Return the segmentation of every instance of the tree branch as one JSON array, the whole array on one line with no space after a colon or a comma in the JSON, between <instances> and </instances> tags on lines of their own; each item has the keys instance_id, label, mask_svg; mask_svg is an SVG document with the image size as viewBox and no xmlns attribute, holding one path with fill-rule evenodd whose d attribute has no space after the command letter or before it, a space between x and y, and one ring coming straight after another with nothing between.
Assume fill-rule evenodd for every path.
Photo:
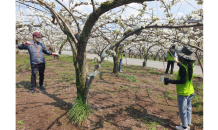
<instances>
[{"instance_id":1,"label":"tree branch","mask_svg":"<svg viewBox=\"0 0 218 130\"><path fill-rule=\"evenodd\" d=\"M203 49L202 49L197 46L196 46L189 44L185 44L181 42L183 41L179 40L172 40L175 42L179 42L181 44L189 46L194 48L203 52ZM163 38L171 40L170 38L166 37ZM150 32L154 34L156 33ZM158 35L157 33L156 35ZM160 35L159 34L159 36L160 36Z\"/></svg>"},{"instance_id":2,"label":"tree branch","mask_svg":"<svg viewBox=\"0 0 218 130\"><path fill-rule=\"evenodd\" d=\"M16 25L16 30L18 28L22 28L24 26L28 26L28 27L32 25L27 24L23 24L25 25ZM41 27L43 25L33 25L35 27Z\"/></svg>"},{"instance_id":3,"label":"tree branch","mask_svg":"<svg viewBox=\"0 0 218 130\"><path fill-rule=\"evenodd\" d=\"M45 3L40 0L37 0L38 2L45 5L47 9L48 8L51 12L56 18L60 26L64 31L65 34L68 35L66 33L67 29L73 39L75 44L71 44L71 43L69 40L69 42L73 48L72 48L74 53L77 54L77 50L75 45L77 42L77 40L71 31L71 30L65 22L60 15L59 15L51 8ZM59 19L61 20L65 28L62 27L60 22ZM69 37L67 38L70 40Z\"/></svg>"},{"instance_id":4,"label":"tree branch","mask_svg":"<svg viewBox=\"0 0 218 130\"><path fill-rule=\"evenodd\" d=\"M108 23L115 23L117 21L114 20L112 21L108 21L100 25L92 30L91 33L95 31L100 27Z\"/></svg>"},{"instance_id":5,"label":"tree branch","mask_svg":"<svg viewBox=\"0 0 218 130\"><path fill-rule=\"evenodd\" d=\"M77 49L82 52L85 51L88 39L90 35L92 29L94 25L100 16L106 12L112 9L126 4L135 3L143 3L145 0L121 0L123 1L118 2L115 0L113 1L109 1L102 3L100 7L96 10L96 15L93 15L93 13L90 14L85 24L81 35L80 36L80 43L83 44L81 48ZM155 1L153 0L147 0L145 1Z\"/></svg>"},{"instance_id":6,"label":"tree branch","mask_svg":"<svg viewBox=\"0 0 218 130\"><path fill-rule=\"evenodd\" d=\"M82 32L81 31L79 25L79 24L70 10L68 10L66 6L62 4L59 0L56 0L59 4L63 6L70 14L73 18L76 23L78 29L78 33Z\"/></svg>"},{"instance_id":7,"label":"tree branch","mask_svg":"<svg viewBox=\"0 0 218 130\"><path fill-rule=\"evenodd\" d=\"M93 12L96 16L96 10L95 12L96 8L95 10L95 4L93 0L91 0L93 8Z\"/></svg>"}]
</instances>

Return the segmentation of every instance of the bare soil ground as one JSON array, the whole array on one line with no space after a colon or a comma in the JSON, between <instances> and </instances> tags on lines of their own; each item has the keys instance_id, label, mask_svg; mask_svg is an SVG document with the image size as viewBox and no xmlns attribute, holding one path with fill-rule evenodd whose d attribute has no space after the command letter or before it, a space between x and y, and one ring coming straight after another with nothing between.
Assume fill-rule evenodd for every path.
<instances>
[{"instance_id":1,"label":"bare soil ground","mask_svg":"<svg viewBox=\"0 0 218 130\"><path fill-rule=\"evenodd\" d=\"M170 84L165 86L160 80L160 76L165 72L162 70L158 70L154 68L144 68L140 66L124 65L121 67L123 72L116 76L111 73L113 68L113 63L105 61L103 62L98 74L95 78L91 86L89 94L89 104L93 112L83 126L79 127L72 124L67 117L67 113L71 107L76 96L75 76L75 72L71 56L62 56L59 60L55 59L51 56L45 56L46 64L44 85L47 89L46 91L42 91L38 87L36 93L32 94L29 93L31 76L31 69L28 54L20 54L16 56L16 129L21 130L31 129L36 130L84 130L88 129L93 130L99 129L104 130L150 130L172 130L180 123L180 119L178 113L176 89L176 85ZM203 83L194 77L195 96L192 101L193 109L191 130L203 130ZM88 59L89 67L89 72L93 71L95 63ZM172 79L176 79L176 71L171 78ZM38 74L37 76L37 84L38 82Z\"/></svg>"}]
</instances>

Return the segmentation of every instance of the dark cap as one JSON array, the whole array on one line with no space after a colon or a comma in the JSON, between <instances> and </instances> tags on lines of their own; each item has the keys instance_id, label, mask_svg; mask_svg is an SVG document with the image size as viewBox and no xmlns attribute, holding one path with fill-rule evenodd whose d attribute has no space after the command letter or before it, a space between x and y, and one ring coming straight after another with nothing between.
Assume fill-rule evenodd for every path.
<instances>
[{"instance_id":1,"label":"dark cap","mask_svg":"<svg viewBox=\"0 0 218 130\"><path fill-rule=\"evenodd\" d=\"M34 36L38 37L36 38L41 38L42 37L39 32L34 32L33 35Z\"/></svg>"}]
</instances>

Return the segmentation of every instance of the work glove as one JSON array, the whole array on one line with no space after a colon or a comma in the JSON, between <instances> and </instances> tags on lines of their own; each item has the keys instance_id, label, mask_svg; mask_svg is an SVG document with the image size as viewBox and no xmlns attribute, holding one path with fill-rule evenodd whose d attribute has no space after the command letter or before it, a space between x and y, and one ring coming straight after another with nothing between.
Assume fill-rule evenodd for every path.
<instances>
[{"instance_id":1,"label":"work glove","mask_svg":"<svg viewBox=\"0 0 218 130\"><path fill-rule=\"evenodd\" d=\"M167 85L168 85L170 80L168 79L170 78L164 78L164 84Z\"/></svg>"},{"instance_id":2,"label":"work glove","mask_svg":"<svg viewBox=\"0 0 218 130\"><path fill-rule=\"evenodd\" d=\"M52 53L53 56L60 57L60 54L56 53Z\"/></svg>"},{"instance_id":3,"label":"work glove","mask_svg":"<svg viewBox=\"0 0 218 130\"><path fill-rule=\"evenodd\" d=\"M23 43L26 45L30 45L30 43L28 42Z\"/></svg>"}]
</instances>

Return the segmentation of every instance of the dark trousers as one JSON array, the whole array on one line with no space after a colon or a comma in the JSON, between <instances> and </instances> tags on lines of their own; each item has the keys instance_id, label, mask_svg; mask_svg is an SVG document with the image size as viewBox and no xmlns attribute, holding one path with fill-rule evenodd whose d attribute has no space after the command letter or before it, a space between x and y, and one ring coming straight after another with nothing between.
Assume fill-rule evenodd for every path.
<instances>
[{"instance_id":1,"label":"dark trousers","mask_svg":"<svg viewBox=\"0 0 218 130\"><path fill-rule=\"evenodd\" d=\"M45 67L45 63L40 63L42 64L32 64L31 67L32 73L31 77L31 81L32 89L35 89L36 85L36 74L38 70L39 72L39 85L42 86L43 85L44 75Z\"/></svg>"},{"instance_id":2,"label":"dark trousers","mask_svg":"<svg viewBox=\"0 0 218 130\"><path fill-rule=\"evenodd\" d=\"M168 61L166 70L165 74L167 74L169 70L170 64L171 66L171 73L169 74L173 74L173 70L175 61Z\"/></svg>"}]
</instances>

